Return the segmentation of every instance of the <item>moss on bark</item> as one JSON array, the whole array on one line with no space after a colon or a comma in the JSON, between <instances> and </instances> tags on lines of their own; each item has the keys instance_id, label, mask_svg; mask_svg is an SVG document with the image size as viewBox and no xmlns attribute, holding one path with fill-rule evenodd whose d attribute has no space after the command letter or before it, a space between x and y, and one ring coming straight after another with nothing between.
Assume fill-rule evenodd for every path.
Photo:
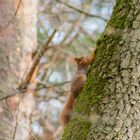
<instances>
[{"instance_id":1,"label":"moss on bark","mask_svg":"<svg viewBox=\"0 0 140 140\"><path fill-rule=\"evenodd\" d=\"M132 0L116 0L116 4L113 11L110 21L108 23L104 33L102 34L100 38L97 42L97 51L95 59L91 66L89 71L87 80L83 90L77 100L76 105L75 103L73 114L70 122L67 126L64 133L62 140L85 140L91 124L90 121L89 117L92 107L98 102L106 95L109 93L105 93L104 89L108 82L109 77L111 70L109 66L111 62L112 57L118 50L117 51L117 46L120 42L122 39L122 35L123 29L131 26L133 22L131 22L135 19L132 19L128 18L130 12L132 8ZM100 111L97 107L95 111L100 114Z\"/></svg>"},{"instance_id":2,"label":"moss on bark","mask_svg":"<svg viewBox=\"0 0 140 140\"><path fill-rule=\"evenodd\" d=\"M132 0L116 0L116 4L114 8L113 13L111 17L111 21L110 19L109 25L110 25L117 28L122 28L122 29L127 26L130 27L132 26L132 21L134 20L128 17L129 13L132 8L133 3Z\"/></svg>"}]
</instances>

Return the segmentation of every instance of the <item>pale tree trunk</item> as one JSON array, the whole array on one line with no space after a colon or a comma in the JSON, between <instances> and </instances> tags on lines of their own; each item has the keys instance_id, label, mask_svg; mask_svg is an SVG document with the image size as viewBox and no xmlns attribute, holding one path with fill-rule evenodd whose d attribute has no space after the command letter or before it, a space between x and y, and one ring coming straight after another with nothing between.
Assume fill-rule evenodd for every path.
<instances>
[{"instance_id":1,"label":"pale tree trunk","mask_svg":"<svg viewBox=\"0 0 140 140\"><path fill-rule=\"evenodd\" d=\"M71 120L67 127L63 136L61 140L140 140L140 0L116 0L116 4L114 7L112 15L110 21L109 21L105 30L101 37L97 42L97 51L96 55L95 60L91 66L86 83L84 89L77 100Z\"/></svg>"},{"instance_id":2,"label":"pale tree trunk","mask_svg":"<svg viewBox=\"0 0 140 140\"><path fill-rule=\"evenodd\" d=\"M32 52L36 49L37 45L37 32L36 28L37 18L37 0L0 0L0 140L28 140L31 132L30 127L30 116L34 106L34 101L33 96L31 92L22 93L17 89L19 85L26 76L29 68L32 63Z\"/></svg>"}]
</instances>

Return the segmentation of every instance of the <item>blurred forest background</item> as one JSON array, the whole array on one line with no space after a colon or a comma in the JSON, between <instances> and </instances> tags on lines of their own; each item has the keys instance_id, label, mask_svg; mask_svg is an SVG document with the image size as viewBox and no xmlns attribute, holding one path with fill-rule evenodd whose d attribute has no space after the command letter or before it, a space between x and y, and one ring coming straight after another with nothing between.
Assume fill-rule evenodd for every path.
<instances>
[{"instance_id":1,"label":"blurred forest background","mask_svg":"<svg viewBox=\"0 0 140 140\"><path fill-rule=\"evenodd\" d=\"M37 79L38 86L35 90L36 109L32 114L31 120L32 122L32 127L33 139L44 139L49 136L46 135L52 134L56 130L59 125L59 117L65 103L66 97L69 93L70 87L70 82L73 77L76 67L75 63L74 63L72 58L90 54L95 46L96 46L96 42L100 35L103 31L110 17L115 1L113 0L52 0L40 0L38 10L38 50L43 46L48 38L55 32L55 34L44 56L41 60L39 67L39 71Z\"/></svg>"}]
</instances>

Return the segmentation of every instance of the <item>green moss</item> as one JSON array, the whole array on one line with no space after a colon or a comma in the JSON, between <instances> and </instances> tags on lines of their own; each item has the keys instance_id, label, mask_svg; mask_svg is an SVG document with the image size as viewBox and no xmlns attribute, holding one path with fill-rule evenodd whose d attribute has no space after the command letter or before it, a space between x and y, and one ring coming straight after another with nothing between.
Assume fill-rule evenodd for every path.
<instances>
[{"instance_id":1,"label":"green moss","mask_svg":"<svg viewBox=\"0 0 140 140\"><path fill-rule=\"evenodd\" d=\"M82 112L82 114L89 114L92 106L97 102L103 97L104 89L104 88L107 83L109 77L107 76L109 75L111 70L108 66L110 62L112 56L116 50L116 44L120 41L121 37L122 36L108 36L103 34L97 44L98 44L97 53L95 60L91 67L90 72L89 70L87 81L84 88L77 101L77 103L75 106L75 110L78 112ZM107 48L106 44L110 45Z\"/></svg>"},{"instance_id":2,"label":"green moss","mask_svg":"<svg viewBox=\"0 0 140 140\"><path fill-rule=\"evenodd\" d=\"M112 26L118 28L130 27L132 24L133 19L131 19L128 17L129 13L132 8L133 1L131 0L116 0L116 4L113 10L113 11L110 22L108 23Z\"/></svg>"},{"instance_id":3,"label":"green moss","mask_svg":"<svg viewBox=\"0 0 140 140\"><path fill-rule=\"evenodd\" d=\"M113 55L118 52L117 46L120 41L121 41L122 35L122 30L116 30L115 28L119 28L122 29L125 27L130 27L132 24L132 18L131 21L128 17L130 11L132 7L132 0L116 0L116 5L114 8L112 16L107 26L105 33L102 34L100 38L97 42L97 51L95 59L91 66L89 71L88 74L87 80L83 90L78 98L76 103L74 107L74 112L76 112L81 115L74 116L74 114L70 122L66 128L65 132L63 136L62 140L85 140L86 136L89 131L90 125L89 117L92 107L98 103L103 97L109 94L110 93L106 93L105 89L108 83L109 76L111 72L111 70L109 66L111 62ZM100 113L100 109L97 107L95 111L99 113ZM87 119L83 119L83 116L87 116Z\"/></svg>"},{"instance_id":4,"label":"green moss","mask_svg":"<svg viewBox=\"0 0 140 140\"><path fill-rule=\"evenodd\" d=\"M98 39L97 46L97 52L95 60L90 69L88 73L88 77L86 83L82 92L78 98L74 108L74 112L75 112L79 115L74 115L75 113L74 114L73 112L73 116L70 122L67 126L65 130L65 132L62 138L62 140L85 140L85 139L90 127L90 120L88 114L89 116L92 106L95 104L106 94L104 90L104 88L107 83L108 79L108 75L110 72L111 71L109 67L108 66L110 62L111 58L116 50L116 44L120 41L121 37L120 35L112 35L108 36L103 34L102 35L99 41ZM96 112L100 113L100 109L96 108ZM107 43L108 45L108 46L106 45ZM104 68L102 67L103 65L104 67Z\"/></svg>"},{"instance_id":5,"label":"green moss","mask_svg":"<svg viewBox=\"0 0 140 140\"><path fill-rule=\"evenodd\" d=\"M90 122L87 122L83 119L79 117L75 118L77 119L73 119L72 118L71 123L68 124L65 130L67 133L64 132L64 134L62 138L62 140L64 139L65 140L85 140L85 139L90 127Z\"/></svg>"},{"instance_id":6,"label":"green moss","mask_svg":"<svg viewBox=\"0 0 140 140\"><path fill-rule=\"evenodd\" d=\"M114 137L113 135L113 139L119 138L119 134L117 132Z\"/></svg>"}]
</instances>

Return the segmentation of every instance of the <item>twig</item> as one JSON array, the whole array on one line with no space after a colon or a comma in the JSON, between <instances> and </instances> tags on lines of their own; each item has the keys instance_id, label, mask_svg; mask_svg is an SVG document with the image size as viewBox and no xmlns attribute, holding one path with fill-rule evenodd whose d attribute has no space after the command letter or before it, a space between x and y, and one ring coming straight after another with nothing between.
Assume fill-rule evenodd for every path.
<instances>
[{"instance_id":1,"label":"twig","mask_svg":"<svg viewBox=\"0 0 140 140\"><path fill-rule=\"evenodd\" d=\"M83 33L84 34L87 36L89 36L87 37L93 41L95 41L95 38L90 34L86 31L85 31L81 25L79 25L79 28Z\"/></svg>"},{"instance_id":2,"label":"twig","mask_svg":"<svg viewBox=\"0 0 140 140\"><path fill-rule=\"evenodd\" d=\"M41 58L49 47L48 44L49 46L49 44L52 40L54 36L57 31L56 29L55 29L50 37L42 48L35 54L32 66L31 67L29 70L29 71L25 79L21 84L19 87L19 89L25 88L26 90L27 88L27 87L26 84L27 86L30 82L34 73L35 72L37 67L39 63ZM26 87L24 87L25 85Z\"/></svg>"},{"instance_id":3,"label":"twig","mask_svg":"<svg viewBox=\"0 0 140 140\"><path fill-rule=\"evenodd\" d=\"M68 41L67 45L69 46L74 42L72 41L76 40L79 35L79 33L77 31L74 36Z\"/></svg>"},{"instance_id":4,"label":"twig","mask_svg":"<svg viewBox=\"0 0 140 140\"><path fill-rule=\"evenodd\" d=\"M20 112L19 105L20 107L21 96L19 95L18 94L19 98L17 106L17 115L15 116L16 120L16 122L13 136L13 140L15 140L17 129L19 122L18 121L18 117Z\"/></svg>"},{"instance_id":5,"label":"twig","mask_svg":"<svg viewBox=\"0 0 140 140\"><path fill-rule=\"evenodd\" d=\"M41 85L41 87L38 87L34 89L29 89L31 88L27 89L21 89L22 92L26 92L28 89L28 92L31 92L40 90L45 88L48 89L54 88L60 86L62 86L66 84L68 84L72 81L64 81L64 82L52 85L47 86L45 85L47 84L40 82L37 83Z\"/></svg>"},{"instance_id":6,"label":"twig","mask_svg":"<svg viewBox=\"0 0 140 140\"><path fill-rule=\"evenodd\" d=\"M4 84L6 86L8 87L6 88L9 88L14 91L11 92L15 91L14 92L14 93L10 95L7 95L1 98L0 97L0 101L12 96L17 94L18 92L19 94L19 90L13 87L14 86L9 86L4 80L0 79L0 85L1 83ZM6 93L1 90L1 93L2 91L4 95Z\"/></svg>"},{"instance_id":7,"label":"twig","mask_svg":"<svg viewBox=\"0 0 140 140\"><path fill-rule=\"evenodd\" d=\"M14 117L14 115L13 111L9 108L5 100L3 98L2 102L3 100L3 104L6 110L9 111Z\"/></svg>"},{"instance_id":8,"label":"twig","mask_svg":"<svg viewBox=\"0 0 140 140\"><path fill-rule=\"evenodd\" d=\"M7 28L12 21L15 17L16 16L21 4L22 0L19 0L16 10L11 18L8 22L6 26L5 25L4 29Z\"/></svg>"},{"instance_id":9,"label":"twig","mask_svg":"<svg viewBox=\"0 0 140 140\"><path fill-rule=\"evenodd\" d=\"M61 86L65 84L67 84L71 82L72 81L64 81L64 82L52 85L48 86L46 86L46 84L41 82L37 82L43 87L37 88L34 90L39 90L45 88L49 89L50 88Z\"/></svg>"},{"instance_id":10,"label":"twig","mask_svg":"<svg viewBox=\"0 0 140 140\"><path fill-rule=\"evenodd\" d=\"M109 21L107 19L101 16L93 14L87 12L77 8L67 3L60 0L55 0L60 3L61 3L74 10L78 12L86 15L87 16L98 18L99 18L105 21L105 22Z\"/></svg>"}]
</instances>

